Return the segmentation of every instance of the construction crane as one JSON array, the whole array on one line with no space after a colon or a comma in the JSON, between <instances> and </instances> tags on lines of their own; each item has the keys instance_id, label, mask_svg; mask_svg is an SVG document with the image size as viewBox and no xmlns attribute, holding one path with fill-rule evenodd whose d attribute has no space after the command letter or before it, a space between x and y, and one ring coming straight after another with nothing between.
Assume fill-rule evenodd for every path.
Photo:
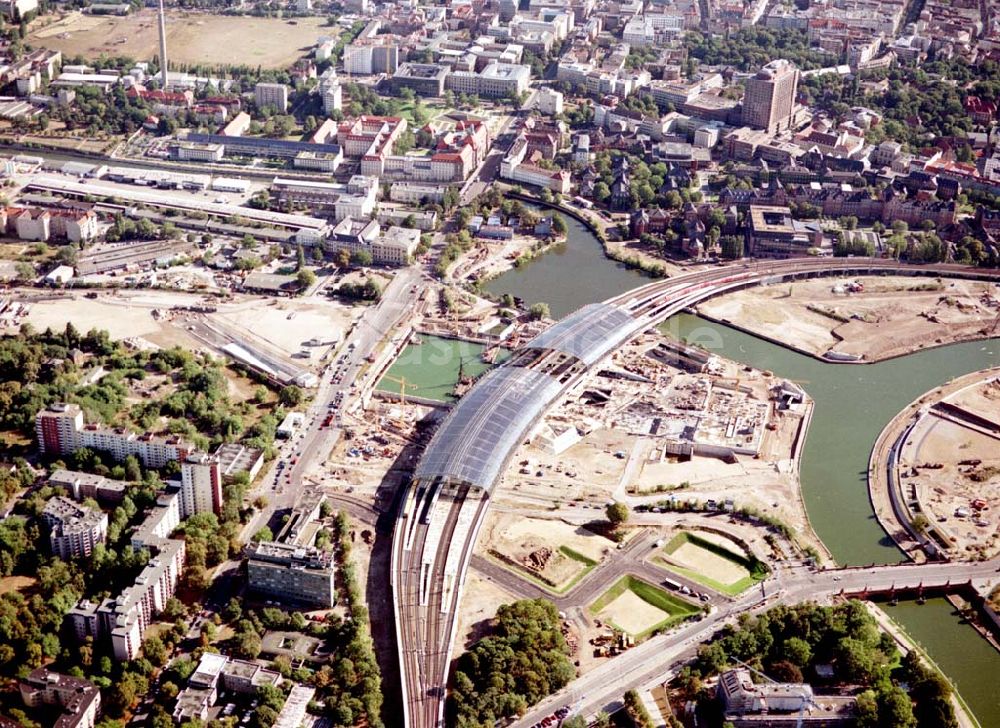
<instances>
[{"instance_id":1,"label":"construction crane","mask_svg":"<svg viewBox=\"0 0 1000 728\"><path fill-rule=\"evenodd\" d=\"M821 711L821 708L812 698L810 694L804 690L799 696L802 701L799 711L796 724L796 728L802 728L806 706L811 706ZM756 669L752 666L732 656L732 660L748 670L761 677L765 680L776 685L781 684L764 673Z\"/></svg>"},{"instance_id":2,"label":"construction crane","mask_svg":"<svg viewBox=\"0 0 1000 728\"><path fill-rule=\"evenodd\" d=\"M400 388L400 404L405 403L406 392L407 388L415 390L420 388L404 377L397 378L386 374L383 378L387 380L398 384Z\"/></svg>"}]
</instances>

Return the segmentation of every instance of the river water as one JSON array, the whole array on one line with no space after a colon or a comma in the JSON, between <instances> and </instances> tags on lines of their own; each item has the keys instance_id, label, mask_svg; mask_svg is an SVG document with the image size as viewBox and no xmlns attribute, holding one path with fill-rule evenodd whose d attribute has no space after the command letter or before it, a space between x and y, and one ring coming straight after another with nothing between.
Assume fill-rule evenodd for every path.
<instances>
[{"instance_id":1,"label":"river water","mask_svg":"<svg viewBox=\"0 0 1000 728\"><path fill-rule=\"evenodd\" d=\"M957 376L1000 363L1000 339L951 345L871 365L828 364L725 326L683 313L663 323L662 329L673 336L689 340L720 355L801 383L816 403L801 462L802 490L810 520L820 538L840 564L895 563L903 556L877 522L867 494L867 470L870 450L882 429L904 407L925 392ZM605 257L598 240L578 221L568 220L568 241L557 250L489 281L485 288L495 294L511 293L528 303L548 302L553 316L559 318L588 303L603 300L649 281L643 274L628 270ZM1000 665L1000 655L954 614L945 600L932 600L922 607L910 602L886 608L926 650L957 686L982 726L1000 726L1000 697L995 676Z\"/></svg>"}]
</instances>

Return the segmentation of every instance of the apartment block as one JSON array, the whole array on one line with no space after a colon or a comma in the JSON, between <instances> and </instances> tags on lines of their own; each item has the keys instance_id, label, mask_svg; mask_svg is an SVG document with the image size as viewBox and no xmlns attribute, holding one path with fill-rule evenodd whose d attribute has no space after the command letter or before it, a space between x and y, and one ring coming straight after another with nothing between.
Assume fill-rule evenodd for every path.
<instances>
[{"instance_id":1,"label":"apartment block","mask_svg":"<svg viewBox=\"0 0 1000 728\"><path fill-rule=\"evenodd\" d=\"M99 605L84 599L67 613L65 620L71 633L81 640L89 636L95 640L109 640L115 658L121 661L132 660L140 654L143 635L156 614L163 610L168 599L173 595L183 570L185 552L185 541L165 537L176 528L179 498L176 494L161 496L156 507L143 523L130 542L133 548L147 550L153 555L132 584L124 589L118 596L105 600Z\"/></svg>"},{"instance_id":2,"label":"apartment block","mask_svg":"<svg viewBox=\"0 0 1000 728\"><path fill-rule=\"evenodd\" d=\"M62 559L66 560L89 557L96 546L106 540L108 525L107 514L99 510L91 509L63 496L54 496L46 505L42 513L42 519L50 530L49 536L52 553Z\"/></svg>"},{"instance_id":3,"label":"apartment block","mask_svg":"<svg viewBox=\"0 0 1000 728\"><path fill-rule=\"evenodd\" d=\"M181 462L180 518L184 519L199 513L222 513L222 479L218 459L205 453L192 453Z\"/></svg>"},{"instance_id":4,"label":"apartment block","mask_svg":"<svg viewBox=\"0 0 1000 728\"><path fill-rule=\"evenodd\" d=\"M288 108L288 103L289 89L285 84L275 83L266 83L262 82L256 84L254 90L255 101L258 109L263 109L268 107L272 107L283 113L287 112Z\"/></svg>"},{"instance_id":5,"label":"apartment block","mask_svg":"<svg viewBox=\"0 0 1000 728\"><path fill-rule=\"evenodd\" d=\"M31 671L19 686L21 697L26 707L57 706L62 710L51 724L54 728L94 728L100 712L101 696L98 687L86 680L50 671L42 666Z\"/></svg>"},{"instance_id":6,"label":"apartment block","mask_svg":"<svg viewBox=\"0 0 1000 728\"><path fill-rule=\"evenodd\" d=\"M169 462L183 459L195 449L190 443L175 435L160 436L147 433L141 435L119 428L110 428L84 424L82 411L77 404L56 403L36 415L36 434L41 454L66 455L85 447L107 452L120 462L130 455L137 457L146 467L161 469Z\"/></svg>"},{"instance_id":7,"label":"apartment block","mask_svg":"<svg viewBox=\"0 0 1000 728\"><path fill-rule=\"evenodd\" d=\"M334 607L336 600L334 585L335 569L331 553L310 547L272 542L258 542L247 547L248 567L248 584L251 591L280 600L326 608Z\"/></svg>"},{"instance_id":8,"label":"apartment block","mask_svg":"<svg viewBox=\"0 0 1000 728\"><path fill-rule=\"evenodd\" d=\"M342 87L338 77L334 68L330 67L319 78L318 92L322 100L324 113L328 116L334 112L342 109Z\"/></svg>"},{"instance_id":9,"label":"apartment block","mask_svg":"<svg viewBox=\"0 0 1000 728\"><path fill-rule=\"evenodd\" d=\"M120 503L124 497L128 485L123 481L112 480L103 476L87 473L62 469L57 469L49 476L48 483L53 486L65 489L74 500L80 501L89 498L111 505Z\"/></svg>"}]
</instances>

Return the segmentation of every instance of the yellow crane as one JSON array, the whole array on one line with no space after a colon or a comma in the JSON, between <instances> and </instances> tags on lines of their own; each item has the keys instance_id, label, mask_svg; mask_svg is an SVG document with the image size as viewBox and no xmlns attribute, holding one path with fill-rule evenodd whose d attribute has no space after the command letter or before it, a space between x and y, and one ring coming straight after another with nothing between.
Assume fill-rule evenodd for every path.
<instances>
[{"instance_id":1,"label":"yellow crane","mask_svg":"<svg viewBox=\"0 0 1000 728\"><path fill-rule=\"evenodd\" d=\"M400 388L400 403L402 404L405 400L407 388L414 389L419 389L419 387L408 380L404 377L397 378L386 374L383 378L387 380L398 384Z\"/></svg>"}]
</instances>

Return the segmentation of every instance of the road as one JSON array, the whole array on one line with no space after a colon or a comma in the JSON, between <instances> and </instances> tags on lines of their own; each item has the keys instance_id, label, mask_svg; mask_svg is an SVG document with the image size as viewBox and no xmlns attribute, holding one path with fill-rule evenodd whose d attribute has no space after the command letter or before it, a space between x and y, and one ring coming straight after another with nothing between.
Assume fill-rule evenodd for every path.
<instances>
[{"instance_id":1,"label":"road","mask_svg":"<svg viewBox=\"0 0 1000 728\"><path fill-rule=\"evenodd\" d=\"M816 571L803 566L777 570L764 584L766 596L762 599L758 588L751 589L741 598L719 609L700 621L688 624L669 634L654 637L572 682L565 689L542 701L512 725L516 728L528 728L563 705L572 704L579 715L590 716L601 710L612 711L620 707L623 694L633 688L640 688L668 679L672 671L694 657L698 646L724 625L734 623L738 615L747 612L758 612L781 603L791 604L828 597L841 593L855 595L867 592L887 592L892 589L956 585L971 581L1000 578L1000 557L985 562L909 564Z\"/></svg>"},{"instance_id":2,"label":"road","mask_svg":"<svg viewBox=\"0 0 1000 728\"><path fill-rule=\"evenodd\" d=\"M328 366L322 375L312 403L306 411L306 420L297 434L283 445L273 465L261 479L252 497L263 496L268 501L267 506L255 514L243 531L244 538L251 536L270 521L275 512L294 507L304 488L303 478L324 462L342 434L340 412L346 405L369 356L373 354L389 332L410 309L410 303L420 294L411 292L414 286L421 288L424 282L419 268L406 268L398 272L384 291L378 304L367 309L341 347L343 353ZM328 413L335 413L335 421L324 429L322 423ZM339 370L340 382L332 381Z\"/></svg>"},{"instance_id":3,"label":"road","mask_svg":"<svg viewBox=\"0 0 1000 728\"><path fill-rule=\"evenodd\" d=\"M611 551L605 559L563 594L555 595L533 582L520 577L509 569L484 556L472 555L471 564L476 572L521 598L543 598L553 602L559 609L564 611L593 602L623 576L629 575L637 577L651 584L658 585L667 577L687 587L694 593L704 592L710 599L710 603L723 603L727 598L694 581L647 560L660 537L656 531L647 531L632 538L624 548Z\"/></svg>"},{"instance_id":4,"label":"road","mask_svg":"<svg viewBox=\"0 0 1000 728\"><path fill-rule=\"evenodd\" d=\"M443 699L448 673L448 652L441 649L446 632L450 644L457 622L457 603L477 533L502 468L492 469L491 482L478 482L476 489L454 479L452 463L483 452L490 463L507 463L531 427L573 386L618 348L657 322L715 295L747 287L812 276L894 274L1000 280L1000 271L945 265L914 266L886 260L805 258L801 259L752 261L710 268L651 283L575 313L551 327L532 343L516 351L506 366L526 371L508 381L546 380L544 394L530 400L518 400L515 391L491 387L488 376L480 380L451 411L439 430L453 432L448 442L433 438L426 452L434 452L427 467L418 466L424 480L413 484L395 528L391 574L404 697L404 725L408 728L435 728L443 723ZM453 538L462 500L471 495L479 498L474 522ZM479 426L509 408L513 399L521 410L516 417L503 418L504 432ZM787 591L800 599L820 594L810 577L799 593L791 581ZM615 685L612 691L620 695L620 685L633 679L615 669L615 675L605 675L603 685ZM662 655L675 656L684 644L661 644L667 637L649 641L661 645ZM872 588L881 577L889 588L894 572L872 572ZM736 613L732 604L709 618L710 624ZM476 423L462 431L447 427L447 422ZM948 573L958 580L962 579L962 565L954 565ZM654 650L644 645L626 654ZM654 671L664 672L663 656ZM741 611L753 605L737 602Z\"/></svg>"}]
</instances>

